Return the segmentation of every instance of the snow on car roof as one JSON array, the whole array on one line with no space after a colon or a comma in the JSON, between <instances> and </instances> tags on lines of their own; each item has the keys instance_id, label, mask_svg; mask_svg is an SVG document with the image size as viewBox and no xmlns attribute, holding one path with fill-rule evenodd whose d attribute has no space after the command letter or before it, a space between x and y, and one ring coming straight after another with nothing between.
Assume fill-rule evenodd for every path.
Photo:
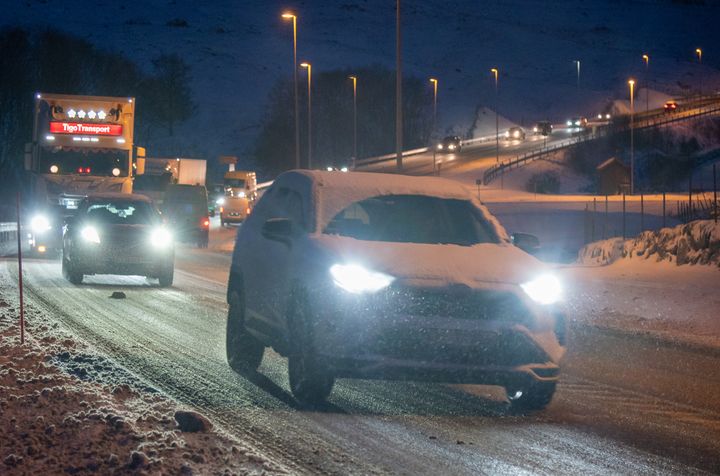
<instances>
[{"instance_id":1,"label":"snow on car roof","mask_svg":"<svg viewBox=\"0 0 720 476\"><path fill-rule=\"evenodd\" d=\"M92 193L87 195L88 200L120 200L139 201L151 203L151 199L144 195L138 194L134 194L111 192L105 192L103 193Z\"/></svg>"},{"instance_id":2,"label":"snow on car roof","mask_svg":"<svg viewBox=\"0 0 720 476\"><path fill-rule=\"evenodd\" d=\"M448 199L469 200L480 209L484 217L494 228L499 238L505 240L509 239L504 229L484 205L459 182L445 178L435 177L362 172L349 172L310 170L294 170L281 174L274 182L281 186L285 183L294 185L299 190L306 190L313 195L308 198L308 202L314 202L317 213L317 229L323 229L331 219L352 203L373 197L388 195L421 195Z\"/></svg>"}]
</instances>

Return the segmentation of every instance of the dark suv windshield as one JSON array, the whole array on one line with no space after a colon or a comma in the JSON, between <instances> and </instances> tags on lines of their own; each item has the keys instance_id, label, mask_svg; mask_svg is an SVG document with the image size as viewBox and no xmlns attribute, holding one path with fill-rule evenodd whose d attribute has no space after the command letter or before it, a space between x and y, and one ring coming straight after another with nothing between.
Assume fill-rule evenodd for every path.
<instances>
[{"instance_id":1,"label":"dark suv windshield","mask_svg":"<svg viewBox=\"0 0 720 476\"><path fill-rule=\"evenodd\" d=\"M353 203L335 216L325 228L323 233L351 237L359 240L435 244L473 245L479 243L497 243L498 239L491 226L484 220L479 211L470 201L414 195L391 195L376 197Z\"/></svg>"},{"instance_id":2,"label":"dark suv windshield","mask_svg":"<svg viewBox=\"0 0 720 476\"><path fill-rule=\"evenodd\" d=\"M159 215L149 203L141 201L107 200L89 202L85 214L85 219L88 221L101 224L121 224L136 225L155 224L160 221Z\"/></svg>"}]
</instances>

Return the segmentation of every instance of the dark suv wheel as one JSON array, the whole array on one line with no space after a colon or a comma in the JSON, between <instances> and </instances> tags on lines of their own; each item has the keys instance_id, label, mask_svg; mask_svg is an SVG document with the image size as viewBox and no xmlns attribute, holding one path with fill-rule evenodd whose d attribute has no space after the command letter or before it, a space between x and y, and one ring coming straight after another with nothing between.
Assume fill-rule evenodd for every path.
<instances>
[{"instance_id":1,"label":"dark suv wheel","mask_svg":"<svg viewBox=\"0 0 720 476\"><path fill-rule=\"evenodd\" d=\"M245 318L245 305L242 291L236 289L229 292L228 312L226 334L226 354L228 363L232 369L239 373L255 372L261 363L264 352L264 345L247 331L244 324Z\"/></svg>"},{"instance_id":2,"label":"dark suv wheel","mask_svg":"<svg viewBox=\"0 0 720 476\"><path fill-rule=\"evenodd\" d=\"M74 265L66 258L66 254L64 252L63 255L61 265L62 273L63 277L73 284L78 285L82 283L84 277L83 273L76 270Z\"/></svg>"},{"instance_id":3,"label":"dark suv wheel","mask_svg":"<svg viewBox=\"0 0 720 476\"><path fill-rule=\"evenodd\" d=\"M523 414L535 412L545 409L552 399L556 389L556 382L537 382L529 386L523 387L510 387L506 388L507 397L510 402L510 412L516 414Z\"/></svg>"}]
</instances>

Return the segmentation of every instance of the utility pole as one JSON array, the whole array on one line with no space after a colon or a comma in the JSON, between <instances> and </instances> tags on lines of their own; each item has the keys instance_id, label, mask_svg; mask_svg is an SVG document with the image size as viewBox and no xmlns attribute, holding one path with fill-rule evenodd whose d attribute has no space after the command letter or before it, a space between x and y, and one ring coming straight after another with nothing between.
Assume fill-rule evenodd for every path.
<instances>
[{"instance_id":1,"label":"utility pole","mask_svg":"<svg viewBox=\"0 0 720 476\"><path fill-rule=\"evenodd\" d=\"M348 76L352 80L353 88L353 153L352 164L354 169L357 158L357 76Z\"/></svg>"},{"instance_id":2,"label":"utility pole","mask_svg":"<svg viewBox=\"0 0 720 476\"><path fill-rule=\"evenodd\" d=\"M577 80L576 84L578 91L580 88L580 60L574 60L573 63L576 64L577 68L576 67L577 73Z\"/></svg>"},{"instance_id":3,"label":"utility pole","mask_svg":"<svg viewBox=\"0 0 720 476\"><path fill-rule=\"evenodd\" d=\"M634 165L634 88L635 82L632 78L628 82L630 89L630 95L631 117L630 131L631 133L631 187L630 194L633 195L635 190L634 185L635 168Z\"/></svg>"},{"instance_id":4,"label":"utility pole","mask_svg":"<svg viewBox=\"0 0 720 476\"><path fill-rule=\"evenodd\" d=\"M403 133L402 128L403 124L402 109L402 96L401 43L401 5L400 0L396 0L396 166L398 171L402 171L403 167L402 146L403 148Z\"/></svg>"},{"instance_id":5,"label":"utility pole","mask_svg":"<svg viewBox=\"0 0 720 476\"><path fill-rule=\"evenodd\" d=\"M490 72L494 74L495 86L495 99L496 99L495 103L496 135L496 163L499 163L499 120L498 111L499 103L498 80L498 68L492 68Z\"/></svg>"}]
</instances>

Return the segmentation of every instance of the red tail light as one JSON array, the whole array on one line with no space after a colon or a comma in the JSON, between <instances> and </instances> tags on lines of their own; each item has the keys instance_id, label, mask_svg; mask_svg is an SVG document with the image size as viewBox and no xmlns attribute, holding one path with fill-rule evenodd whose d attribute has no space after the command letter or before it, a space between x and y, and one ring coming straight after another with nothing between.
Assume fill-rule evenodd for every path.
<instances>
[{"instance_id":1,"label":"red tail light","mask_svg":"<svg viewBox=\"0 0 720 476\"><path fill-rule=\"evenodd\" d=\"M201 219L200 223L202 228L209 228L210 223L209 218L205 217Z\"/></svg>"},{"instance_id":2,"label":"red tail light","mask_svg":"<svg viewBox=\"0 0 720 476\"><path fill-rule=\"evenodd\" d=\"M224 207L220 207L220 213L224 213Z\"/></svg>"}]
</instances>

